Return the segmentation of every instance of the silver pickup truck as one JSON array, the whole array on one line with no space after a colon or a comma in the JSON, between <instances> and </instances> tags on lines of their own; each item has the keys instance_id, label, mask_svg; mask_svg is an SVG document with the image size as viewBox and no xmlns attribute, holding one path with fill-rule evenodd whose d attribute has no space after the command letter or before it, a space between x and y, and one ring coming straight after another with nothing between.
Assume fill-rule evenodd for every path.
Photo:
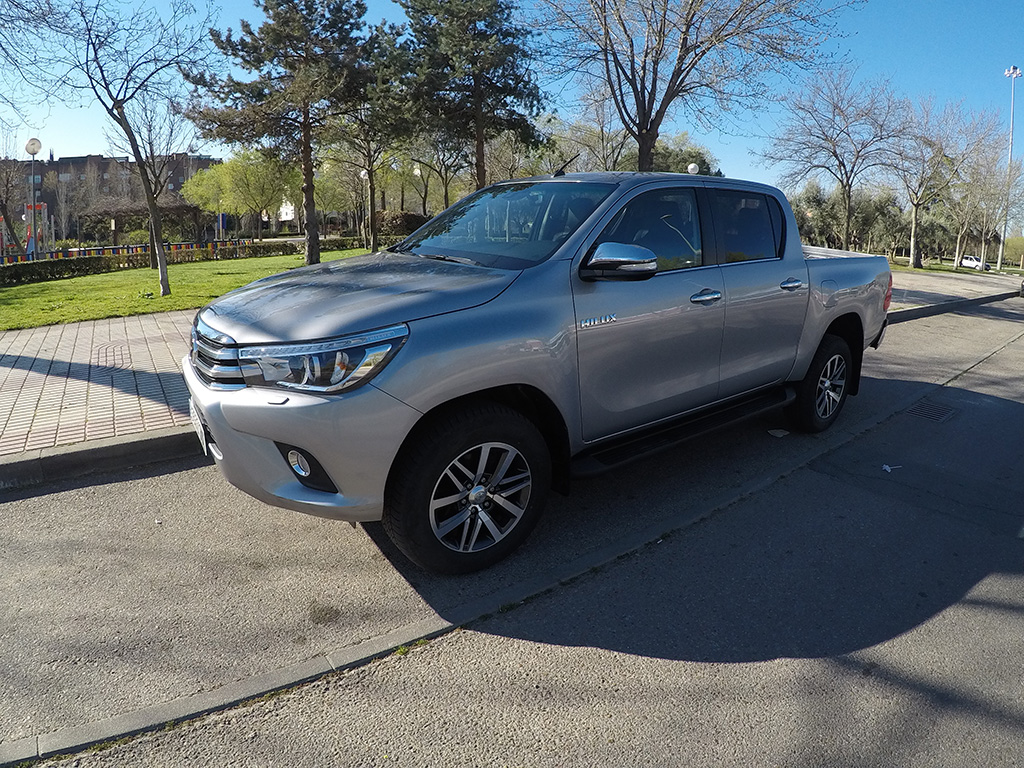
<instances>
[{"instance_id":1,"label":"silver pickup truck","mask_svg":"<svg viewBox=\"0 0 1024 768\"><path fill-rule=\"evenodd\" d=\"M789 202L772 186L688 175L606 173L523 179L493 185L465 198L390 250L278 274L227 294L198 312L184 370L198 436L231 484L272 505L352 522L382 520L388 535L413 562L435 572L466 572L489 566L519 546L536 524L550 489L567 492L569 479L623 464L740 418L783 406L802 430L820 431L834 423L847 397L858 392L863 351L882 341L892 280L886 258L802 248Z\"/></svg>"}]
</instances>

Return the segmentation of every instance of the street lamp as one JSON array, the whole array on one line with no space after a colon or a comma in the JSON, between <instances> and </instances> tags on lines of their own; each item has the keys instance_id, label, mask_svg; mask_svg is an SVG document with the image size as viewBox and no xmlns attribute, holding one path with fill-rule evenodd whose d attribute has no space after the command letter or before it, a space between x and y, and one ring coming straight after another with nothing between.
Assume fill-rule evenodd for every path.
<instances>
[{"instance_id":1,"label":"street lamp","mask_svg":"<svg viewBox=\"0 0 1024 768\"><path fill-rule=\"evenodd\" d=\"M34 163L36 154L41 150L41 142L36 138L30 138L25 146L25 150L31 157L31 213L33 246L32 249L31 258L35 259L38 248L39 239L36 222L36 195L35 182Z\"/></svg>"},{"instance_id":2,"label":"street lamp","mask_svg":"<svg viewBox=\"0 0 1024 768\"><path fill-rule=\"evenodd\" d=\"M1014 80L1021 76L1022 72L1016 65L1005 70L1004 75L1011 79L1011 105L1008 162L1006 192L1006 207L1004 213L1004 219L997 261L997 271L1002 269L1010 203L1012 163L1014 108Z\"/></svg>"}]
</instances>

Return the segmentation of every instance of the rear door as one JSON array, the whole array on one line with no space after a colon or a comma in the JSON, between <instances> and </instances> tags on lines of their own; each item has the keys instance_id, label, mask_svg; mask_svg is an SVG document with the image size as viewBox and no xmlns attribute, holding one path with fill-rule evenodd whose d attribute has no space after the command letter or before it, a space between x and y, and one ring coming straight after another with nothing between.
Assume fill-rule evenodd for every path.
<instances>
[{"instance_id":1,"label":"rear door","mask_svg":"<svg viewBox=\"0 0 1024 768\"><path fill-rule=\"evenodd\" d=\"M787 238L785 218L781 204L772 196L763 192L716 188L708 184L707 193L717 236L718 256L725 288L725 324L722 343L720 397L726 398L785 380L792 368L803 327L809 293L807 265L801 253L785 254Z\"/></svg>"},{"instance_id":2,"label":"rear door","mask_svg":"<svg viewBox=\"0 0 1024 768\"><path fill-rule=\"evenodd\" d=\"M639 192L608 217L600 234L587 251L604 241L637 244L649 248L657 256L659 272L645 281L582 281L576 271L572 276L578 353L583 439L590 441L654 422L715 400L718 392L719 366L725 310L721 268L707 261L705 242L711 232L701 225L701 210L694 187L675 186Z\"/></svg>"}]
</instances>

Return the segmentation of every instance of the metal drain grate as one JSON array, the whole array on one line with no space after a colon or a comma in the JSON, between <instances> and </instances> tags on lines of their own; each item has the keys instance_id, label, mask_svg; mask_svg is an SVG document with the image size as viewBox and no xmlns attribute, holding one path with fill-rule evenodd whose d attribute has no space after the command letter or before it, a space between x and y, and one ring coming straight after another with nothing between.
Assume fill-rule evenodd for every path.
<instances>
[{"instance_id":1,"label":"metal drain grate","mask_svg":"<svg viewBox=\"0 0 1024 768\"><path fill-rule=\"evenodd\" d=\"M924 401L920 401L910 408L907 412L908 414L940 423L944 422L950 419L957 411L956 409L945 405Z\"/></svg>"},{"instance_id":2,"label":"metal drain grate","mask_svg":"<svg viewBox=\"0 0 1024 768\"><path fill-rule=\"evenodd\" d=\"M93 350L92 363L95 367L119 370L130 369L132 365L131 353L128 346L120 343L109 343L99 345Z\"/></svg>"}]
</instances>

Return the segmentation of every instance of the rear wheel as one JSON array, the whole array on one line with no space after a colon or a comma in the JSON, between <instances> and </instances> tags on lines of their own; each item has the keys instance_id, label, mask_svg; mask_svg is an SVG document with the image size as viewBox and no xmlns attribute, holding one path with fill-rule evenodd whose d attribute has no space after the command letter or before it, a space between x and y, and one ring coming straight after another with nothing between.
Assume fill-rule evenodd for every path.
<instances>
[{"instance_id":1,"label":"rear wheel","mask_svg":"<svg viewBox=\"0 0 1024 768\"><path fill-rule=\"evenodd\" d=\"M551 478L550 457L547 445L535 426L519 412L498 404L477 403L427 422L399 457L391 474L385 496L383 525L390 538L408 558L426 570L445 573L466 573L490 566L518 547L534 527L545 503Z\"/></svg>"},{"instance_id":2,"label":"rear wheel","mask_svg":"<svg viewBox=\"0 0 1024 768\"><path fill-rule=\"evenodd\" d=\"M848 382L851 371L851 355L848 344L839 336L825 335L804 378L796 387L796 399L788 411L791 418L800 429L807 432L821 432L832 425L842 409L848 396Z\"/></svg>"}]
</instances>

